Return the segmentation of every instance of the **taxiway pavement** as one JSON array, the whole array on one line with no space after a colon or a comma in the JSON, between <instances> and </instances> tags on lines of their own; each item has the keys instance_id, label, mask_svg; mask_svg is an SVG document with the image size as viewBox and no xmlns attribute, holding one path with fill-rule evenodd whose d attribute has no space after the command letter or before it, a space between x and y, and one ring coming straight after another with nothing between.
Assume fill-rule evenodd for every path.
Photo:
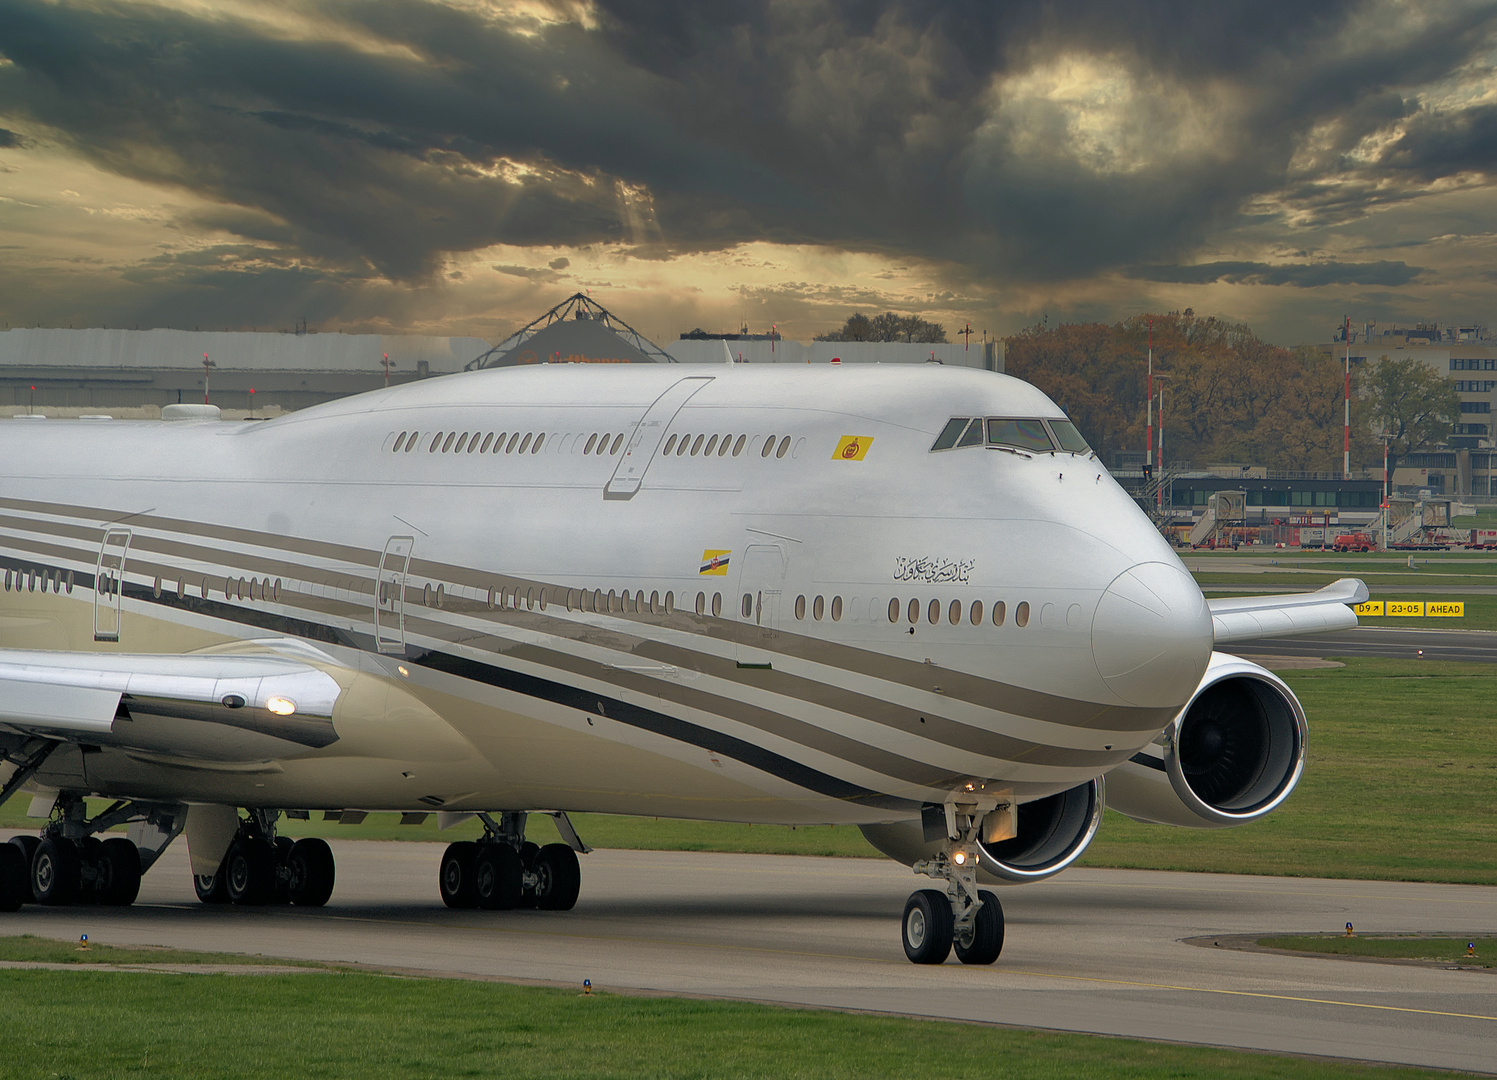
<instances>
[{"instance_id":1,"label":"taxiway pavement","mask_svg":"<svg viewBox=\"0 0 1497 1080\"><path fill-rule=\"evenodd\" d=\"M28 933L122 944L148 944L389 966L446 975L595 986L600 989L687 994L1129 1036L1349 1059L1497 1072L1497 973L1278 955L1188 944L1185 939L1223 935L1337 931L1351 921L1357 930L1497 934L1497 888L1081 869L1038 884L1000 891L1007 918L1007 943L998 964L989 968L911 966L900 951L898 919L908 892L925 882L895 863L875 860L602 850L583 857L583 897L568 913L449 911L441 905L435 886L440 844L337 840L338 885L325 909L208 907L195 902L183 843L174 844L144 881L140 898L132 909L28 907L0 917L0 934Z\"/></svg>"},{"instance_id":2,"label":"taxiway pavement","mask_svg":"<svg viewBox=\"0 0 1497 1080\"><path fill-rule=\"evenodd\" d=\"M1224 648L1227 652L1250 659L1262 656L1414 658L1475 662L1497 662L1497 631L1411 629L1362 626L1348 630L1320 634L1232 643Z\"/></svg>"}]
</instances>

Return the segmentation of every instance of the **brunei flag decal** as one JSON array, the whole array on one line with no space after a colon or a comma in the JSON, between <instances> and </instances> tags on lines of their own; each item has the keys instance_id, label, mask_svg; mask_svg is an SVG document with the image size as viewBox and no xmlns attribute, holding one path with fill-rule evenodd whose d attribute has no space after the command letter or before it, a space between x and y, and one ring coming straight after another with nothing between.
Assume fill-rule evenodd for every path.
<instances>
[{"instance_id":1,"label":"brunei flag decal","mask_svg":"<svg viewBox=\"0 0 1497 1080\"><path fill-rule=\"evenodd\" d=\"M857 461L863 460L874 437L864 436L843 436L840 441L833 456L834 460Z\"/></svg>"},{"instance_id":2,"label":"brunei flag decal","mask_svg":"<svg viewBox=\"0 0 1497 1080\"><path fill-rule=\"evenodd\" d=\"M726 576L731 550L706 549L703 553L699 575L708 576Z\"/></svg>"}]
</instances>

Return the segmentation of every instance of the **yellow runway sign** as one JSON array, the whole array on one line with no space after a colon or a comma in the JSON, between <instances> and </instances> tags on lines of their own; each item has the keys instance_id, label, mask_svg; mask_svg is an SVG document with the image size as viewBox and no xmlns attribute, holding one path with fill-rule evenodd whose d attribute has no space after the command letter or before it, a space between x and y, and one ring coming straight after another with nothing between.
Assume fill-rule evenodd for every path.
<instances>
[{"instance_id":1,"label":"yellow runway sign","mask_svg":"<svg viewBox=\"0 0 1497 1080\"><path fill-rule=\"evenodd\" d=\"M1369 601L1355 606L1354 610L1358 616L1381 617L1464 617L1464 601L1410 601L1388 600L1386 601Z\"/></svg>"}]
</instances>

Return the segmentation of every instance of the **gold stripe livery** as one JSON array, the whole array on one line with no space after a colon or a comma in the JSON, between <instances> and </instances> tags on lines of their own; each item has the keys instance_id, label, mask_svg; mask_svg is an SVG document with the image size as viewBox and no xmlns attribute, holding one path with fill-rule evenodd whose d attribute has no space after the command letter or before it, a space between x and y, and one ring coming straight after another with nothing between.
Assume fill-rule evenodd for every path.
<instances>
[{"instance_id":1,"label":"gold stripe livery","mask_svg":"<svg viewBox=\"0 0 1497 1080\"><path fill-rule=\"evenodd\" d=\"M874 437L868 436L843 436L840 441L833 456L834 460L859 461L863 460Z\"/></svg>"},{"instance_id":2,"label":"gold stripe livery","mask_svg":"<svg viewBox=\"0 0 1497 1080\"><path fill-rule=\"evenodd\" d=\"M726 576L731 549L716 550L709 549L703 551L702 564L698 574L708 576Z\"/></svg>"}]
</instances>

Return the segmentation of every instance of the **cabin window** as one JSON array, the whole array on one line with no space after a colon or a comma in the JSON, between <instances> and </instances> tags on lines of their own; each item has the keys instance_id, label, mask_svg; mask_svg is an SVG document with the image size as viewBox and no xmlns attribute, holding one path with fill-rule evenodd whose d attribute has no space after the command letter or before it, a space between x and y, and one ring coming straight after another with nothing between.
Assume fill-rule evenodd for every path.
<instances>
[{"instance_id":1,"label":"cabin window","mask_svg":"<svg viewBox=\"0 0 1497 1080\"><path fill-rule=\"evenodd\" d=\"M796 599L794 608L795 612L795 616L797 620L804 620L806 612L806 599L804 595L799 595Z\"/></svg>"},{"instance_id":2,"label":"cabin window","mask_svg":"<svg viewBox=\"0 0 1497 1080\"><path fill-rule=\"evenodd\" d=\"M70 570L67 572L65 585L67 594L71 595L75 583L74 572ZM182 591L179 583L179 593Z\"/></svg>"},{"instance_id":3,"label":"cabin window","mask_svg":"<svg viewBox=\"0 0 1497 1080\"><path fill-rule=\"evenodd\" d=\"M677 450L677 456L683 456L688 452L690 440L690 436L687 435L682 437Z\"/></svg>"},{"instance_id":4,"label":"cabin window","mask_svg":"<svg viewBox=\"0 0 1497 1080\"><path fill-rule=\"evenodd\" d=\"M706 598L704 593L700 592L696 595L695 606L695 612L698 616L705 614L706 606Z\"/></svg>"},{"instance_id":5,"label":"cabin window","mask_svg":"<svg viewBox=\"0 0 1497 1080\"><path fill-rule=\"evenodd\" d=\"M659 592L652 590L649 601L649 610L651 614L659 614Z\"/></svg>"},{"instance_id":6,"label":"cabin window","mask_svg":"<svg viewBox=\"0 0 1497 1080\"><path fill-rule=\"evenodd\" d=\"M1030 604L1026 601L1017 605L1015 615L1015 625L1021 628L1026 627L1029 620L1030 612Z\"/></svg>"},{"instance_id":7,"label":"cabin window","mask_svg":"<svg viewBox=\"0 0 1497 1080\"><path fill-rule=\"evenodd\" d=\"M497 454L501 452L505 442L507 433L501 431L493 443L491 452Z\"/></svg>"},{"instance_id":8,"label":"cabin window","mask_svg":"<svg viewBox=\"0 0 1497 1080\"><path fill-rule=\"evenodd\" d=\"M494 437L494 433L490 432L485 435L478 453L487 453Z\"/></svg>"},{"instance_id":9,"label":"cabin window","mask_svg":"<svg viewBox=\"0 0 1497 1080\"><path fill-rule=\"evenodd\" d=\"M948 621L953 625L958 625L962 620L962 603L958 600L952 600L949 606Z\"/></svg>"},{"instance_id":10,"label":"cabin window","mask_svg":"<svg viewBox=\"0 0 1497 1080\"><path fill-rule=\"evenodd\" d=\"M397 437L392 449L392 453L399 453L401 450L406 438L407 433L402 431Z\"/></svg>"},{"instance_id":11,"label":"cabin window","mask_svg":"<svg viewBox=\"0 0 1497 1080\"><path fill-rule=\"evenodd\" d=\"M825 607L824 597L818 595L814 600L812 609L813 613L813 618L817 621L821 621L824 615Z\"/></svg>"},{"instance_id":12,"label":"cabin window","mask_svg":"<svg viewBox=\"0 0 1497 1080\"><path fill-rule=\"evenodd\" d=\"M740 435L734 445L732 453L734 457L740 456L745 444L747 437L746 435Z\"/></svg>"},{"instance_id":13,"label":"cabin window","mask_svg":"<svg viewBox=\"0 0 1497 1080\"><path fill-rule=\"evenodd\" d=\"M987 424L987 441L989 445L1010 447L1033 452L1049 452L1054 449L1044 423L1037 419L988 419Z\"/></svg>"},{"instance_id":14,"label":"cabin window","mask_svg":"<svg viewBox=\"0 0 1497 1080\"><path fill-rule=\"evenodd\" d=\"M618 454L622 446L624 439L624 435L621 433L615 437L610 453L614 455Z\"/></svg>"},{"instance_id":15,"label":"cabin window","mask_svg":"<svg viewBox=\"0 0 1497 1080\"><path fill-rule=\"evenodd\" d=\"M752 616L753 606L752 594L748 593L744 593L741 600L741 614L742 618L747 619Z\"/></svg>"},{"instance_id":16,"label":"cabin window","mask_svg":"<svg viewBox=\"0 0 1497 1080\"><path fill-rule=\"evenodd\" d=\"M690 452L692 456L697 456L704 442L705 436L701 434L697 435Z\"/></svg>"},{"instance_id":17,"label":"cabin window","mask_svg":"<svg viewBox=\"0 0 1497 1080\"><path fill-rule=\"evenodd\" d=\"M539 453L545 440L545 432L537 433L534 443L532 444L531 453L534 454Z\"/></svg>"},{"instance_id":18,"label":"cabin window","mask_svg":"<svg viewBox=\"0 0 1497 1080\"><path fill-rule=\"evenodd\" d=\"M979 599L972 602L970 613L970 621L973 626L977 626L981 624L983 616L983 604Z\"/></svg>"},{"instance_id":19,"label":"cabin window","mask_svg":"<svg viewBox=\"0 0 1497 1080\"><path fill-rule=\"evenodd\" d=\"M992 622L994 626L1003 626L1006 618L1006 605L1002 600L994 604L992 611Z\"/></svg>"},{"instance_id":20,"label":"cabin window","mask_svg":"<svg viewBox=\"0 0 1497 1080\"><path fill-rule=\"evenodd\" d=\"M429 453L436 453L440 448L441 441L444 433L439 432L434 435L429 448Z\"/></svg>"},{"instance_id":21,"label":"cabin window","mask_svg":"<svg viewBox=\"0 0 1497 1080\"><path fill-rule=\"evenodd\" d=\"M526 433L519 446L519 453L524 454L527 450L531 441L532 437L531 433Z\"/></svg>"},{"instance_id":22,"label":"cabin window","mask_svg":"<svg viewBox=\"0 0 1497 1080\"><path fill-rule=\"evenodd\" d=\"M834 622L838 621L842 618L843 602L840 596L833 597L831 608L831 617Z\"/></svg>"},{"instance_id":23,"label":"cabin window","mask_svg":"<svg viewBox=\"0 0 1497 1080\"><path fill-rule=\"evenodd\" d=\"M449 451L456 437L456 432L452 433L448 433L442 447L442 452L445 453Z\"/></svg>"},{"instance_id":24,"label":"cabin window","mask_svg":"<svg viewBox=\"0 0 1497 1080\"><path fill-rule=\"evenodd\" d=\"M672 450L676 444L678 439L676 435L672 434L668 439L662 452L663 457L671 454Z\"/></svg>"},{"instance_id":25,"label":"cabin window","mask_svg":"<svg viewBox=\"0 0 1497 1080\"><path fill-rule=\"evenodd\" d=\"M913 624L919 623L920 619L920 602L916 599L912 598L909 602L907 612L909 621Z\"/></svg>"},{"instance_id":26,"label":"cabin window","mask_svg":"<svg viewBox=\"0 0 1497 1080\"><path fill-rule=\"evenodd\" d=\"M718 435L713 435L708 441L703 451L703 457L711 456L719 440Z\"/></svg>"},{"instance_id":27,"label":"cabin window","mask_svg":"<svg viewBox=\"0 0 1497 1080\"><path fill-rule=\"evenodd\" d=\"M761 457L767 458L773 451L775 443L775 436L771 435L767 437L761 452Z\"/></svg>"},{"instance_id":28,"label":"cabin window","mask_svg":"<svg viewBox=\"0 0 1497 1080\"><path fill-rule=\"evenodd\" d=\"M791 437L785 436L782 440L776 453L776 457L781 459L785 456L791 445Z\"/></svg>"},{"instance_id":29,"label":"cabin window","mask_svg":"<svg viewBox=\"0 0 1497 1080\"><path fill-rule=\"evenodd\" d=\"M722 593L714 593L712 600L711 609L713 617L720 617L722 608Z\"/></svg>"},{"instance_id":30,"label":"cabin window","mask_svg":"<svg viewBox=\"0 0 1497 1080\"><path fill-rule=\"evenodd\" d=\"M674 597L672 591L667 591L664 602L665 606L665 611L667 615L672 614L674 610Z\"/></svg>"},{"instance_id":31,"label":"cabin window","mask_svg":"<svg viewBox=\"0 0 1497 1080\"><path fill-rule=\"evenodd\" d=\"M583 451L584 455L591 454L599 436L595 433L588 438ZM674 435L671 440L674 441ZM669 447L666 451L669 452Z\"/></svg>"},{"instance_id":32,"label":"cabin window","mask_svg":"<svg viewBox=\"0 0 1497 1080\"><path fill-rule=\"evenodd\" d=\"M405 450L406 454L412 452L415 448L419 440L419 433L413 431L407 439Z\"/></svg>"},{"instance_id":33,"label":"cabin window","mask_svg":"<svg viewBox=\"0 0 1497 1080\"><path fill-rule=\"evenodd\" d=\"M458 440L454 449L453 453L459 453L463 452L469 437L467 433L463 433Z\"/></svg>"},{"instance_id":34,"label":"cabin window","mask_svg":"<svg viewBox=\"0 0 1497 1080\"><path fill-rule=\"evenodd\" d=\"M888 613L888 620L892 623L896 623L900 620L901 602L896 598L889 600Z\"/></svg>"},{"instance_id":35,"label":"cabin window","mask_svg":"<svg viewBox=\"0 0 1497 1080\"><path fill-rule=\"evenodd\" d=\"M445 598L445 587L442 583L437 586L435 597L436 597L436 605L439 609L444 606Z\"/></svg>"}]
</instances>

